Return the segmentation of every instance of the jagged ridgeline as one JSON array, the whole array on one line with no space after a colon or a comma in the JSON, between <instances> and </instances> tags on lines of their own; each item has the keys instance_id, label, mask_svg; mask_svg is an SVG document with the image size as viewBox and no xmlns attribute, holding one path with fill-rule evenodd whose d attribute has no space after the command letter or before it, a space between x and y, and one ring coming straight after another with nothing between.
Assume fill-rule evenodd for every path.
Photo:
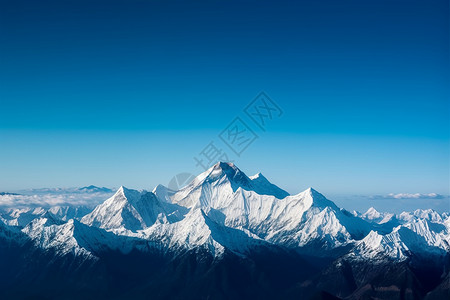
<instances>
[{"instance_id":1,"label":"jagged ridgeline","mask_svg":"<svg viewBox=\"0 0 450 300\"><path fill-rule=\"evenodd\" d=\"M398 215L378 212L372 208L364 214L352 213L338 207L320 193L311 188L296 195L291 195L270 182L260 173L249 177L233 164L220 162L198 176L188 185L176 192L159 184L152 192L132 190L122 187L111 197L92 209L84 207L23 208L5 210L0 217L0 298L5 299L314 299L328 298L371 299L449 299L450 276L450 214L423 210Z\"/></svg>"}]
</instances>

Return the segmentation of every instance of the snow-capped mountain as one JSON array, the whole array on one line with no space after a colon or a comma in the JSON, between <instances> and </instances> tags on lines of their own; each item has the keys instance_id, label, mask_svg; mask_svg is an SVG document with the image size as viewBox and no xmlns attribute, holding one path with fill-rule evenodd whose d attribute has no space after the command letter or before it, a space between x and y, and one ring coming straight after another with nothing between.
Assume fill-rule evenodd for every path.
<instances>
[{"instance_id":1,"label":"snow-capped mountain","mask_svg":"<svg viewBox=\"0 0 450 300\"><path fill-rule=\"evenodd\" d=\"M172 191L160 185L151 192L132 190L122 187L111 197L88 213L84 209L80 220L77 209L56 207L46 211L42 209L26 210L12 210L3 217L8 225L25 226L38 217L46 217L50 214L59 221L67 221L72 217L91 227L103 229L119 235L131 237L162 244L169 248L174 247L188 249L199 247L209 249L216 255L220 255L225 249L244 254L251 245L265 243L313 253L317 255L325 255L333 249L354 246L357 253L373 253L365 258L375 257L374 252L379 252L393 258L404 259L414 248L418 251L432 251L436 248L447 251L449 229L438 213L431 211L416 211L411 214L402 214L398 217L392 214L380 213L373 208L358 217L340 208L314 189L310 188L296 195L290 195L270 182L260 174L249 177L233 164L220 162L198 176L189 184L178 191ZM397 218L401 221L401 226L395 222ZM391 227L380 227L389 223ZM25 232L31 236L31 230ZM360 251L363 247L366 251Z\"/></svg>"},{"instance_id":2,"label":"snow-capped mountain","mask_svg":"<svg viewBox=\"0 0 450 300\"><path fill-rule=\"evenodd\" d=\"M445 262L450 252L450 216L430 210L422 210L396 215L391 213L379 212L372 207L365 213L351 213L337 206L323 195L311 188L293 196L270 182L260 173L249 177L232 163L220 162L198 176L189 184L175 192L159 184L152 192L133 190L121 187L110 197L92 209L81 206L56 206L49 208L31 208L9 209L0 214L0 240L7 244L11 241L20 240L19 245L33 245L32 255L56 256L54 262L68 259L93 266L111 268L109 257L120 257L119 261L128 261L132 254L149 258L156 257L165 262L184 261L193 254L196 260L206 262L211 257L210 265L225 264L232 257L235 264L248 266L267 259L264 253L271 253L269 257L288 257L293 266L295 261L305 264L305 257L319 261L318 266L309 268L318 272L333 260L337 259L326 272L327 276L336 272L349 272L344 270L348 266L355 272L362 272L361 265L401 264L422 258ZM293 290L299 289L304 293L311 290L310 284L303 285L299 283ZM342 291L333 293L340 296L349 295ZM449 271L446 266L441 272L444 276ZM292 269L285 274L296 274ZM88 191L97 187L86 187ZM353 293L356 287L349 288Z\"/></svg>"},{"instance_id":3,"label":"snow-capped mountain","mask_svg":"<svg viewBox=\"0 0 450 300\"><path fill-rule=\"evenodd\" d=\"M154 193L143 191L141 192L128 189L124 187L120 187L118 191L110 198L103 203L99 205L90 213L82 218L81 222L91 226L112 230L127 230L135 232L149 227L157 222L166 223L172 223L181 220L187 209L174 204L166 203L158 199Z\"/></svg>"},{"instance_id":4,"label":"snow-capped mountain","mask_svg":"<svg viewBox=\"0 0 450 300\"><path fill-rule=\"evenodd\" d=\"M446 215L445 214L441 216L440 214L435 211L431 209L424 210L420 209L418 209L413 212L404 212L400 214L399 213L398 219L406 223L406 222L410 222L414 220L423 219L429 220L431 222L438 223L442 223Z\"/></svg>"},{"instance_id":5,"label":"snow-capped mountain","mask_svg":"<svg viewBox=\"0 0 450 300\"><path fill-rule=\"evenodd\" d=\"M79 220L84 216L89 213L92 209L85 206L55 206L50 208L47 212L51 214L58 219L59 219L63 221L68 221L71 219Z\"/></svg>"},{"instance_id":6,"label":"snow-capped mountain","mask_svg":"<svg viewBox=\"0 0 450 300\"><path fill-rule=\"evenodd\" d=\"M361 215L361 218L365 219L372 222L377 222L377 223L383 219L384 217L384 215L377 211L374 207L370 207L365 213Z\"/></svg>"},{"instance_id":7,"label":"snow-capped mountain","mask_svg":"<svg viewBox=\"0 0 450 300\"><path fill-rule=\"evenodd\" d=\"M249 177L250 178L255 191L259 194L266 195L272 195L279 199L282 199L289 195L287 192L268 181L268 179L261 174L263 173L258 173L254 175Z\"/></svg>"},{"instance_id":8,"label":"snow-capped mountain","mask_svg":"<svg viewBox=\"0 0 450 300\"><path fill-rule=\"evenodd\" d=\"M160 186L155 190L161 201L167 201L193 210L202 209L209 218L219 225L239 230L248 235L275 244L296 248L304 246L309 243L317 242L323 244L327 248L333 248L346 245L356 238L360 238L370 231L369 224L362 220L342 211L333 203L312 188L293 196L288 196L286 192L272 184L260 174L251 178L247 176L232 163L219 163L197 177L190 184L178 191L169 194Z\"/></svg>"},{"instance_id":9,"label":"snow-capped mountain","mask_svg":"<svg viewBox=\"0 0 450 300\"><path fill-rule=\"evenodd\" d=\"M14 226L24 227L33 220L45 214L46 210L40 207L35 208L29 208L11 209L7 209L1 216L3 220L7 225Z\"/></svg>"},{"instance_id":10,"label":"snow-capped mountain","mask_svg":"<svg viewBox=\"0 0 450 300\"><path fill-rule=\"evenodd\" d=\"M439 255L443 256L450 251L450 244L448 238L448 228L440 227L438 232L431 230L427 220L421 219L416 221L396 227L391 233L384 235L371 231L364 239L359 242L353 251L355 258L362 259L381 257L385 256L400 261L408 259L413 252L416 255Z\"/></svg>"},{"instance_id":11,"label":"snow-capped mountain","mask_svg":"<svg viewBox=\"0 0 450 300\"><path fill-rule=\"evenodd\" d=\"M29 208L11 209L7 209L2 213L0 213L0 218L8 225L13 226L24 227L37 218L50 215L54 218L58 219L62 221L67 221L71 219L79 220L93 209L83 206L54 206L50 208L36 207Z\"/></svg>"},{"instance_id":12,"label":"snow-capped mountain","mask_svg":"<svg viewBox=\"0 0 450 300\"><path fill-rule=\"evenodd\" d=\"M21 231L26 234L35 242L37 247L44 249L48 249L51 248L56 250L59 255L64 255L70 253L74 254L76 256L82 256L88 258L93 257L87 249L81 246L75 236L75 220L71 219L66 223L61 224L50 218L39 218L34 220Z\"/></svg>"}]
</instances>

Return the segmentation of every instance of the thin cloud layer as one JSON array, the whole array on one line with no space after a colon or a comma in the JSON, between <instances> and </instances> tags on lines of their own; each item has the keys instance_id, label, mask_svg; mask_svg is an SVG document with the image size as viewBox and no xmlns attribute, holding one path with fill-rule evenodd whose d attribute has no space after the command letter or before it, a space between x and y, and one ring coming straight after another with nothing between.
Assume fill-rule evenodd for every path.
<instances>
[{"instance_id":1,"label":"thin cloud layer","mask_svg":"<svg viewBox=\"0 0 450 300\"><path fill-rule=\"evenodd\" d=\"M447 197L448 199L448 196L440 195L442 194L432 193L425 194L419 193L400 193L394 194L396 193L391 193L387 195L377 195L370 197L373 199L443 199Z\"/></svg>"},{"instance_id":2,"label":"thin cloud layer","mask_svg":"<svg viewBox=\"0 0 450 300\"><path fill-rule=\"evenodd\" d=\"M56 189L50 189L28 190L23 191L19 194L8 194L0 195L0 207L4 208L15 207L13 208L28 207L46 207L67 205L74 206L93 206L102 202L108 198L114 193L113 190L106 189L102 190L86 190L86 188L71 188L65 189L60 188Z\"/></svg>"}]
</instances>

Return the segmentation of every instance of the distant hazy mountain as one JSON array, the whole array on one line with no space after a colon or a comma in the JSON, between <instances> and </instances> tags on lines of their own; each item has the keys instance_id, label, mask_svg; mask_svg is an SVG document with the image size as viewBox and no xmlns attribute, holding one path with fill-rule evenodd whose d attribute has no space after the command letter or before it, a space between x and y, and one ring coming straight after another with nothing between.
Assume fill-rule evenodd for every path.
<instances>
[{"instance_id":1,"label":"distant hazy mountain","mask_svg":"<svg viewBox=\"0 0 450 300\"><path fill-rule=\"evenodd\" d=\"M106 193L113 192L113 190L105 187L99 187L92 185L84 187L78 189L78 191L85 192L102 192Z\"/></svg>"},{"instance_id":2,"label":"distant hazy mountain","mask_svg":"<svg viewBox=\"0 0 450 300\"><path fill-rule=\"evenodd\" d=\"M191 183L175 192L159 184L152 192L138 191L120 187L115 194L93 209L81 206L57 206L49 208L33 208L7 209L0 216L0 264L4 270L0 276L0 297L5 298L38 298L61 299L77 298L132 299L315 299L325 298L436 299L449 296L450 244L450 217L448 213L440 214L431 210L420 210L399 214L381 213L372 208L365 213L352 213L340 208L317 191L310 188L296 195L291 195L270 182L260 173L249 177L233 164L220 162L194 179ZM80 192L108 192L108 188L89 187L79 188Z\"/></svg>"},{"instance_id":3,"label":"distant hazy mountain","mask_svg":"<svg viewBox=\"0 0 450 300\"><path fill-rule=\"evenodd\" d=\"M11 196L20 195L16 193L4 192L0 192L0 196L9 196L7 195Z\"/></svg>"}]
</instances>

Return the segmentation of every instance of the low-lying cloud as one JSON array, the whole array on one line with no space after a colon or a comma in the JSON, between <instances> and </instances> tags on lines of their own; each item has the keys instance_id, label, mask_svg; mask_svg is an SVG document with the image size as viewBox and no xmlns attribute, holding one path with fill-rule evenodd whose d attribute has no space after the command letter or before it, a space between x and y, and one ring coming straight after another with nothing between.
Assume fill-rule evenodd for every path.
<instances>
[{"instance_id":1,"label":"low-lying cloud","mask_svg":"<svg viewBox=\"0 0 450 300\"><path fill-rule=\"evenodd\" d=\"M26 207L41 207L64 206L68 205L71 206L94 206L102 202L108 198L114 193L112 190L96 191L89 191L73 188L68 189L45 189L21 191L21 194L6 194L0 195L0 207L7 208L11 207L15 208Z\"/></svg>"},{"instance_id":2,"label":"low-lying cloud","mask_svg":"<svg viewBox=\"0 0 450 300\"><path fill-rule=\"evenodd\" d=\"M434 193L422 194L424 193L389 193L391 194L383 195L377 195L370 197L373 199L443 199L447 197L449 197L440 194Z\"/></svg>"}]
</instances>

